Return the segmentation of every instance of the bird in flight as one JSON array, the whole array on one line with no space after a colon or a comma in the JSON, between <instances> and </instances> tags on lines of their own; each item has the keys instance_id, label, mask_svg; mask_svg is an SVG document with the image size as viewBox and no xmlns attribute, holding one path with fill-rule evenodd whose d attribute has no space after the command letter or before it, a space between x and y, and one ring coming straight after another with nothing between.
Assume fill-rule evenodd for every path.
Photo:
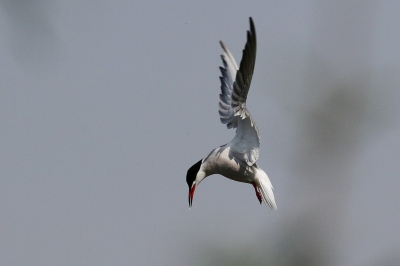
<instances>
[{"instance_id":1,"label":"bird in flight","mask_svg":"<svg viewBox=\"0 0 400 266\"><path fill-rule=\"evenodd\" d=\"M260 204L264 201L264 204L273 210L277 208L274 197L273 191L273 187L267 175L257 164L259 156L260 138L258 129L246 106L246 101L253 75L256 57L256 36L255 27L252 19L250 16L250 30L247 31L247 41L243 53L239 69L230 51L221 40L220 43L224 52L221 56L224 67L220 67L222 76L220 77L221 85L221 91L219 105L219 113L221 122L226 125L228 129L232 128L236 128L236 134L230 142L214 149L202 159L189 168L187 172L186 180L189 187L189 207L191 207L195 190L202 180L208 176L215 174L219 174L235 181L252 184Z\"/></svg>"}]
</instances>

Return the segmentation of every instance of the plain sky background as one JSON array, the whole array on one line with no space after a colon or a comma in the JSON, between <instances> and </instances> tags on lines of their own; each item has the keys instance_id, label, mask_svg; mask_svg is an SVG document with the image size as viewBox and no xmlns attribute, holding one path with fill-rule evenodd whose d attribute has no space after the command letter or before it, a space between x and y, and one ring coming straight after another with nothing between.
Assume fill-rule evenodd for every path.
<instances>
[{"instance_id":1,"label":"plain sky background","mask_svg":"<svg viewBox=\"0 0 400 266\"><path fill-rule=\"evenodd\" d=\"M0 0L0 265L221 265L234 262L238 265L367 265L398 265L400 245L400 138L400 1L394 1L137 1L100 1ZM258 40L257 62L247 105L259 128L262 140L259 164L269 176L274 186L278 212L271 212L259 205L251 186L234 182L219 176L208 177L196 190L192 210L188 210L186 170L215 147L227 143L235 134L220 123L217 108L220 83L221 50L218 41L223 40L239 63L245 42L249 15L254 19Z\"/></svg>"}]
</instances>

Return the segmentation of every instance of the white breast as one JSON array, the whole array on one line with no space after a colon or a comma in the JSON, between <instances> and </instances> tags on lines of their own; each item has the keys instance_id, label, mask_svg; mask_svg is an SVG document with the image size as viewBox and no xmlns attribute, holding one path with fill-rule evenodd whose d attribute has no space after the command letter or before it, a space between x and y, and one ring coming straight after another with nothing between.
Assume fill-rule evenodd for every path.
<instances>
[{"instance_id":1,"label":"white breast","mask_svg":"<svg viewBox=\"0 0 400 266\"><path fill-rule=\"evenodd\" d=\"M240 182L250 183L254 181L256 175L258 170L256 166L248 166L246 162L244 162L236 157L231 153L231 147L228 145L223 145L211 151L210 154L203 159L203 163L200 170L204 171L207 176L214 174L219 174L224 176L230 179Z\"/></svg>"}]
</instances>

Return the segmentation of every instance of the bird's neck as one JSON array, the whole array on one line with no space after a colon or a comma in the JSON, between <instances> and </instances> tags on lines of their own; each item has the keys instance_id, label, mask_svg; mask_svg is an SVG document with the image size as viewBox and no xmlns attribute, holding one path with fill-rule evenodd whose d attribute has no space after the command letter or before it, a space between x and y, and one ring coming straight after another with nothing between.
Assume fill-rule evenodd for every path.
<instances>
[{"instance_id":1,"label":"bird's neck","mask_svg":"<svg viewBox=\"0 0 400 266\"><path fill-rule=\"evenodd\" d=\"M205 171L204 171L200 169L196 176L196 180L195 180L197 185L204 179L208 176Z\"/></svg>"}]
</instances>

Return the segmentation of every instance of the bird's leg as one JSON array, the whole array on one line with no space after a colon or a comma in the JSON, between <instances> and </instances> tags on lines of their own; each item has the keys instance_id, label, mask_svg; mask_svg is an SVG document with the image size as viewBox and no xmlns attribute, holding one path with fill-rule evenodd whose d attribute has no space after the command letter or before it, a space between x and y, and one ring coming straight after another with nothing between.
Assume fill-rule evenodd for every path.
<instances>
[{"instance_id":1,"label":"bird's leg","mask_svg":"<svg viewBox=\"0 0 400 266\"><path fill-rule=\"evenodd\" d=\"M258 190L257 187L256 183L254 182L250 183L252 184L255 190L256 194L257 197L260 203L261 205L262 203L262 199L261 195Z\"/></svg>"}]
</instances>

